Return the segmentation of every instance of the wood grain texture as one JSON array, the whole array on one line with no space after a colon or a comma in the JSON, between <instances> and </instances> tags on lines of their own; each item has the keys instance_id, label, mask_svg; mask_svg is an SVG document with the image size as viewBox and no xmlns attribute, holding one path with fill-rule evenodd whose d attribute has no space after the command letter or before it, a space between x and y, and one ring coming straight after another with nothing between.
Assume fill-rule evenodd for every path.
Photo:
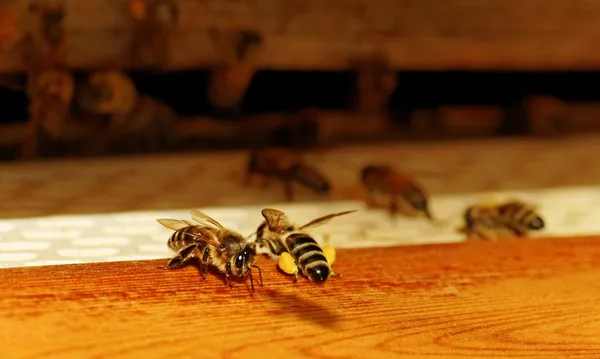
<instances>
[{"instance_id":1,"label":"wood grain texture","mask_svg":"<svg viewBox=\"0 0 600 359\"><path fill-rule=\"evenodd\" d=\"M0 357L4 359L44 358L256 358L267 357L308 358L600 358L600 310L597 304L600 299L600 237L553 240L511 240L500 242L473 242L464 244L339 251L335 269L344 276L318 287L303 280L296 284L276 271L273 261L261 258L265 284L252 298L243 283L230 290L214 274L203 283L193 266L176 272L155 269L165 261L148 261L20 268L0 270Z\"/></svg>"},{"instance_id":2,"label":"wood grain texture","mask_svg":"<svg viewBox=\"0 0 600 359\"><path fill-rule=\"evenodd\" d=\"M424 69L462 68L466 69L505 68L514 69L599 68L600 52L592 50L600 32L596 19L600 16L600 5L597 1L574 0L487 1L475 0L380 0L375 2L366 0L328 1L276 0L232 1L214 0L196 1L174 0L181 15L173 31L168 67L172 69L213 66L223 61L209 36L210 29L257 31L265 40L257 61L257 67L279 69L344 69L357 59L383 57L395 68ZM136 67L135 63L127 60L133 33L133 24L126 11L126 1L91 0L87 1L65 0L67 15L65 19L67 65L78 68L118 65ZM0 54L0 67L2 71L23 70L17 45ZM26 19L27 1L15 1L19 17ZM5 35L11 43L16 35Z\"/></svg>"}]
</instances>

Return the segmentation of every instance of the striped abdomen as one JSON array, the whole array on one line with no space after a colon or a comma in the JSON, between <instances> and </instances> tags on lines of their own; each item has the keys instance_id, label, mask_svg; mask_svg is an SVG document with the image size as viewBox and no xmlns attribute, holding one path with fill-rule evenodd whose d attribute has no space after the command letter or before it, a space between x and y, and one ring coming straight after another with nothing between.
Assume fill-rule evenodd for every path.
<instances>
[{"instance_id":1,"label":"striped abdomen","mask_svg":"<svg viewBox=\"0 0 600 359\"><path fill-rule=\"evenodd\" d=\"M324 282L329 276L332 271L322 250L315 240L308 235L303 233L292 233L286 237L285 244L293 258L294 258L298 267L307 278L318 283Z\"/></svg>"},{"instance_id":2,"label":"striped abdomen","mask_svg":"<svg viewBox=\"0 0 600 359\"><path fill-rule=\"evenodd\" d=\"M538 230L544 227L544 222L534 209L522 203L516 202L509 202L498 207L498 212L500 216L510 227L522 234L528 230Z\"/></svg>"},{"instance_id":3,"label":"striped abdomen","mask_svg":"<svg viewBox=\"0 0 600 359\"><path fill-rule=\"evenodd\" d=\"M169 239L167 244L169 248L176 252L183 248L188 246L194 243L202 242L203 234L203 229L199 227L195 226L189 226L173 233Z\"/></svg>"},{"instance_id":4,"label":"striped abdomen","mask_svg":"<svg viewBox=\"0 0 600 359\"><path fill-rule=\"evenodd\" d=\"M468 207L464 214L464 219L466 228L470 230L477 226L484 226L491 229L501 226L504 226L504 222L498 213L496 207L491 207L481 206L475 205L475 206Z\"/></svg>"}]
</instances>

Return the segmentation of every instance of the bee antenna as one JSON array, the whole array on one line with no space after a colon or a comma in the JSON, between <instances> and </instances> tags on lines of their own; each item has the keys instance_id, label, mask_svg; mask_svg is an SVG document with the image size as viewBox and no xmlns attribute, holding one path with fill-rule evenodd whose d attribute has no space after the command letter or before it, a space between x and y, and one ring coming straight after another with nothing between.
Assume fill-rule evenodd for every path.
<instances>
[{"instance_id":1,"label":"bee antenna","mask_svg":"<svg viewBox=\"0 0 600 359\"><path fill-rule=\"evenodd\" d=\"M257 234L256 233L255 231L254 233L252 233L243 239L248 240Z\"/></svg>"}]
</instances>

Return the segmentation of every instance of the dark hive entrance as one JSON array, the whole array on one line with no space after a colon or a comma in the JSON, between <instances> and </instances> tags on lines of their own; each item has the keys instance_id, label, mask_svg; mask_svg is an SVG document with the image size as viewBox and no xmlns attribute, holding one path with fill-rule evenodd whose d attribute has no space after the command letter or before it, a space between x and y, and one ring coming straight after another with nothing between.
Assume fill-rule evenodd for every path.
<instances>
[{"instance_id":1,"label":"dark hive entrance","mask_svg":"<svg viewBox=\"0 0 600 359\"><path fill-rule=\"evenodd\" d=\"M357 73L352 71L340 72L314 71L273 71L269 70L256 73L246 93L236 116L223 116L223 111L218 111L208 102L207 88L209 71L191 71L164 73L158 72L129 72L140 93L156 98L173 108L179 117L179 123L190 123L199 119L210 119L233 126L267 114L284 120L295 118L294 126L278 126L264 133L265 142L261 145L299 147L313 144L319 132L318 124L311 120L311 115L320 110L335 111L352 111ZM551 96L568 103L585 101L592 103L600 101L600 89L596 85L600 79L600 72L452 72L399 72L398 86L391 96L387 110L390 120L404 130L402 138L410 138L409 125L416 111L436 109L441 106L484 106L501 108L503 112L502 125L495 135L511 134L526 135L530 130L527 116L523 110L523 99L532 94ZM0 88L0 104L3 110L0 123L3 127L0 131L0 159L14 158L18 153L18 144L11 143L14 133L8 133L26 121L28 100L22 91ZM167 150L174 150L194 148L244 148L250 145L238 140L227 142L205 132L203 139L183 139ZM58 155L76 155L82 152L77 143L52 143L44 139L42 157ZM443 129L431 132L431 137L439 136ZM110 153L117 154L120 150L109 148ZM134 147L127 152L137 152Z\"/></svg>"}]
</instances>

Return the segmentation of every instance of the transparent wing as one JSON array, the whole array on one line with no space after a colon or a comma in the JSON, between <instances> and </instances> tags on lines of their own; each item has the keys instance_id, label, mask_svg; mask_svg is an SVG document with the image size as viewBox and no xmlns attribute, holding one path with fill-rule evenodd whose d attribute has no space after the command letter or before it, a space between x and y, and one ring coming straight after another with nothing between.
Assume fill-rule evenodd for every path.
<instances>
[{"instance_id":1,"label":"transparent wing","mask_svg":"<svg viewBox=\"0 0 600 359\"><path fill-rule=\"evenodd\" d=\"M208 227L205 227L200 229L200 236L202 240L206 241L207 244L211 246L219 248L219 247L223 248L220 238L221 238L218 233L217 233L212 229Z\"/></svg>"},{"instance_id":2,"label":"transparent wing","mask_svg":"<svg viewBox=\"0 0 600 359\"><path fill-rule=\"evenodd\" d=\"M304 225L299 228L300 230L319 226L325 224L331 220L333 218L355 212L358 210L351 210L349 211L345 211L331 214L315 219Z\"/></svg>"},{"instance_id":3,"label":"transparent wing","mask_svg":"<svg viewBox=\"0 0 600 359\"><path fill-rule=\"evenodd\" d=\"M213 228L204 226L204 227L190 221L183 220L169 219L157 219L157 222L170 229L177 231L191 226L195 227L196 231L192 232L187 232L186 235L193 238L198 241L203 241L210 245L217 247L221 246L220 240L218 235Z\"/></svg>"},{"instance_id":4,"label":"transparent wing","mask_svg":"<svg viewBox=\"0 0 600 359\"><path fill-rule=\"evenodd\" d=\"M205 225L209 224L219 229L220 230L225 230L225 228L218 222L209 216L197 209L193 209L189 211L189 212L193 220L199 223L200 224Z\"/></svg>"},{"instance_id":5,"label":"transparent wing","mask_svg":"<svg viewBox=\"0 0 600 359\"><path fill-rule=\"evenodd\" d=\"M281 228L283 224L288 224L289 220L284 212L274 209L270 208L266 208L261 211L261 213L265 220L270 231L277 232Z\"/></svg>"},{"instance_id":6,"label":"transparent wing","mask_svg":"<svg viewBox=\"0 0 600 359\"><path fill-rule=\"evenodd\" d=\"M245 237L245 240L248 241L255 236L256 236L256 232L254 232Z\"/></svg>"},{"instance_id":7,"label":"transparent wing","mask_svg":"<svg viewBox=\"0 0 600 359\"><path fill-rule=\"evenodd\" d=\"M175 230L180 230L187 227L197 225L193 223L185 220L169 219L157 219L157 222L170 229Z\"/></svg>"},{"instance_id":8,"label":"transparent wing","mask_svg":"<svg viewBox=\"0 0 600 359\"><path fill-rule=\"evenodd\" d=\"M507 198L504 202L504 204L510 204L521 205L535 210L536 209L538 208L538 205L534 203L530 202L526 202L521 199L520 199L512 197L511 198Z\"/></svg>"}]
</instances>

